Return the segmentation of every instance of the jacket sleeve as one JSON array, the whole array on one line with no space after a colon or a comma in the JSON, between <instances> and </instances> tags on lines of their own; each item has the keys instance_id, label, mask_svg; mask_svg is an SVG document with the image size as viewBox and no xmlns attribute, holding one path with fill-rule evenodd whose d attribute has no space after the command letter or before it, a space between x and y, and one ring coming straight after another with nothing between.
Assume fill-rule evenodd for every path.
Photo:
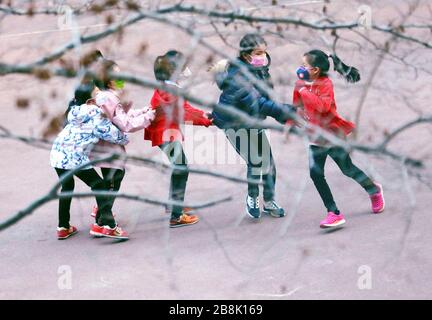
<instances>
[{"instance_id":1,"label":"jacket sleeve","mask_svg":"<svg viewBox=\"0 0 432 320\"><path fill-rule=\"evenodd\" d=\"M112 122L123 132L134 132L148 127L151 123L155 116L155 111L150 109L148 110L130 110L127 114L122 107L118 106L117 105Z\"/></svg>"},{"instance_id":2,"label":"jacket sleeve","mask_svg":"<svg viewBox=\"0 0 432 320\"><path fill-rule=\"evenodd\" d=\"M204 115L204 111L203 111L192 106L186 101L184 103L184 121L187 122L191 122L194 124L192 125L204 126L208 127L212 124L211 120L210 120Z\"/></svg>"},{"instance_id":3,"label":"jacket sleeve","mask_svg":"<svg viewBox=\"0 0 432 320\"><path fill-rule=\"evenodd\" d=\"M293 96L292 101L293 105L297 107L301 107L303 103L299 91L302 87L306 86L305 82L302 80L297 80L293 91Z\"/></svg>"},{"instance_id":4,"label":"jacket sleeve","mask_svg":"<svg viewBox=\"0 0 432 320\"><path fill-rule=\"evenodd\" d=\"M127 135L120 131L108 118L103 118L99 121L97 121L93 131L94 135L98 138L109 142L122 145L126 145L129 141Z\"/></svg>"},{"instance_id":5,"label":"jacket sleeve","mask_svg":"<svg viewBox=\"0 0 432 320\"><path fill-rule=\"evenodd\" d=\"M235 99L244 107L245 111L252 115L255 114L259 114L265 116L269 116L274 118L281 123L285 123L288 119L292 118L292 106L285 104L280 104L261 94L259 92L253 85L239 85L238 81L232 81L231 88L235 93ZM241 82L246 80L240 79Z\"/></svg>"},{"instance_id":6,"label":"jacket sleeve","mask_svg":"<svg viewBox=\"0 0 432 320\"><path fill-rule=\"evenodd\" d=\"M110 119L112 119L115 111L118 106L120 101L119 100L115 95L109 92L103 91L99 91L96 95L95 99L96 105L100 107L103 113Z\"/></svg>"},{"instance_id":7,"label":"jacket sleeve","mask_svg":"<svg viewBox=\"0 0 432 320\"><path fill-rule=\"evenodd\" d=\"M285 123L288 119L294 119L295 107L289 104L278 103L268 98L261 96L258 100L260 111L261 114L272 117L281 123Z\"/></svg>"},{"instance_id":8,"label":"jacket sleeve","mask_svg":"<svg viewBox=\"0 0 432 320\"><path fill-rule=\"evenodd\" d=\"M333 84L329 81L325 81L322 86L319 87L320 91L319 96L312 92L306 89L299 91L300 96L306 111L313 111L321 113L326 113L330 111L333 101L334 103L334 99Z\"/></svg>"}]
</instances>

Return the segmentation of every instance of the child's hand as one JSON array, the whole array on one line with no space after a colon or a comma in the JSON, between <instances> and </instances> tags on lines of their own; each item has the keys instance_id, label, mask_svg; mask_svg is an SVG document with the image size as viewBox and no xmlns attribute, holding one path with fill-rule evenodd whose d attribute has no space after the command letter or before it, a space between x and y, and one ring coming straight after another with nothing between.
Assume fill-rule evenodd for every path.
<instances>
[{"instance_id":1,"label":"child's hand","mask_svg":"<svg viewBox=\"0 0 432 320\"><path fill-rule=\"evenodd\" d=\"M150 121L153 121L155 117L155 114L156 110L148 108L145 112L148 117Z\"/></svg>"},{"instance_id":2,"label":"child's hand","mask_svg":"<svg viewBox=\"0 0 432 320\"><path fill-rule=\"evenodd\" d=\"M212 113L210 112L205 112L204 115L204 117L208 119L210 121L210 125L213 125L213 118L214 120Z\"/></svg>"},{"instance_id":3,"label":"child's hand","mask_svg":"<svg viewBox=\"0 0 432 320\"><path fill-rule=\"evenodd\" d=\"M295 84L295 86L294 90L298 92L301 92L299 91L303 88L305 88L306 84L304 80L297 80Z\"/></svg>"}]
</instances>

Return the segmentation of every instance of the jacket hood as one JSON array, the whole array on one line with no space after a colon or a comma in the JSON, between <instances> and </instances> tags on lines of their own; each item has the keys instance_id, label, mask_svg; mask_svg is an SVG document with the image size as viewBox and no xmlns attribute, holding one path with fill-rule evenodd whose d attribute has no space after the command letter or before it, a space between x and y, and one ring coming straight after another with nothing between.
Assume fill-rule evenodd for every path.
<instances>
[{"instance_id":1,"label":"jacket hood","mask_svg":"<svg viewBox=\"0 0 432 320\"><path fill-rule=\"evenodd\" d=\"M173 95L169 93L158 89L154 91L153 96L150 103L153 107L157 107L174 103L177 98Z\"/></svg>"},{"instance_id":2,"label":"jacket hood","mask_svg":"<svg viewBox=\"0 0 432 320\"><path fill-rule=\"evenodd\" d=\"M85 104L81 105L76 105L72 106L68 114L68 122L72 124L80 124L87 123L88 121L96 116L100 115L100 110L97 106L89 104Z\"/></svg>"},{"instance_id":3,"label":"jacket hood","mask_svg":"<svg viewBox=\"0 0 432 320\"><path fill-rule=\"evenodd\" d=\"M244 62L244 61L239 58L236 59L236 64L230 63L226 60L222 60L215 65L217 65L225 61L226 61L226 68L220 68L215 70L215 80L220 90L222 90L225 80L232 78L236 74L241 71L239 66L243 66L248 69L252 73L257 73L263 71L267 72L271 64L271 59L270 54L266 53L268 61L268 64L264 66L256 67Z\"/></svg>"},{"instance_id":4,"label":"jacket hood","mask_svg":"<svg viewBox=\"0 0 432 320\"><path fill-rule=\"evenodd\" d=\"M215 80L218 87L222 90L224 85L224 82L228 79L232 78L234 76L240 71L240 67L236 64L244 65L242 66L249 67L244 62L239 59L236 60L237 64L230 63L229 61L226 61L226 65L224 69L220 70L217 70L215 74Z\"/></svg>"}]
</instances>

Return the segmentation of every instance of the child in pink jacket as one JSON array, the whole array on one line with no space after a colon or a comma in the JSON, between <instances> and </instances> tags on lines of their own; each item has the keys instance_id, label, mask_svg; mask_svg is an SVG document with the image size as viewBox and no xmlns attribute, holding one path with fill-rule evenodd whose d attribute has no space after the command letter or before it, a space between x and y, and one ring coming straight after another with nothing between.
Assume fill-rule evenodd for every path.
<instances>
[{"instance_id":1,"label":"child in pink jacket","mask_svg":"<svg viewBox=\"0 0 432 320\"><path fill-rule=\"evenodd\" d=\"M121 131L125 133L129 133L138 131L148 127L155 116L155 111L147 107L140 109L131 109L132 104L131 102L123 104L120 100L120 96L123 83L112 79L102 80L98 79L94 81L97 88L93 93L94 99L94 103L101 109L103 114ZM96 166L101 168L103 177L110 185L112 191L118 191L125 174L125 162L120 160L119 161L108 163L101 163ZM99 157L108 154L116 153L125 154L126 150L124 146L104 141L99 141L90 157L93 158L97 155ZM118 67L114 62L106 60L103 63L108 64L108 68L113 71L117 71ZM91 215L95 217L98 210L97 206L94 206Z\"/></svg>"}]
</instances>

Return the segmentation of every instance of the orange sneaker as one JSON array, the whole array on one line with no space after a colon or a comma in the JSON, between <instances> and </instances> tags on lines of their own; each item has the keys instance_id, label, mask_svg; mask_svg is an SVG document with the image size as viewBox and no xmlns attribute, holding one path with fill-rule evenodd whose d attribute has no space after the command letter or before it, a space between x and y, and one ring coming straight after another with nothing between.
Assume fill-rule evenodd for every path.
<instances>
[{"instance_id":1,"label":"orange sneaker","mask_svg":"<svg viewBox=\"0 0 432 320\"><path fill-rule=\"evenodd\" d=\"M57 234L58 240L63 240L68 238L72 236L78 232L77 228L73 226L71 226L68 228L58 227L57 230Z\"/></svg>"},{"instance_id":2,"label":"orange sneaker","mask_svg":"<svg viewBox=\"0 0 432 320\"><path fill-rule=\"evenodd\" d=\"M191 215L183 213L179 218L171 218L170 223L170 227L173 228L191 225L195 224L199 221L199 217L195 215Z\"/></svg>"}]
</instances>

